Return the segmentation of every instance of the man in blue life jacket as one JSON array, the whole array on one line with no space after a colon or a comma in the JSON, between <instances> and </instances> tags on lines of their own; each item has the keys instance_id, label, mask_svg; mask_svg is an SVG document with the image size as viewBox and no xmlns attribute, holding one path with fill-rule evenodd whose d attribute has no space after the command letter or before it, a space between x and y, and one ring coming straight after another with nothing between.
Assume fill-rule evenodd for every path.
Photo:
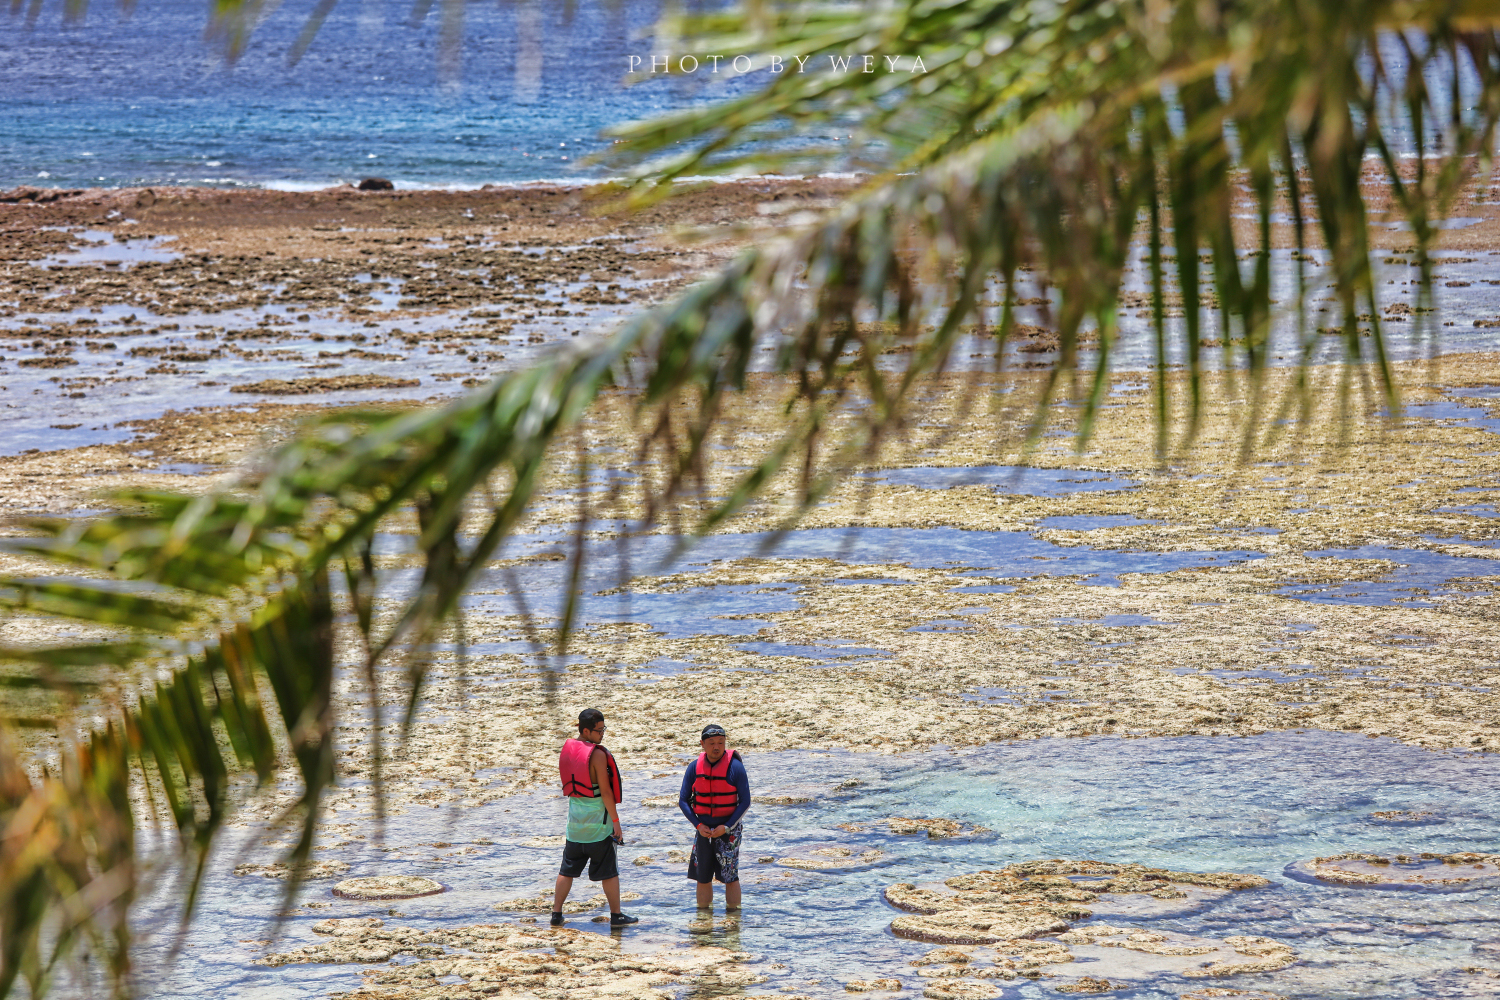
<instances>
[{"instance_id":1,"label":"man in blue life jacket","mask_svg":"<svg viewBox=\"0 0 1500 1000\"><path fill-rule=\"evenodd\" d=\"M621 783L618 769L612 756L602 743L607 727L602 713L596 709L585 709L578 717L579 738L566 740L559 756L560 775L569 810L562 864L556 881L551 926L564 924L562 908L576 877L587 867L590 881L600 882L611 910L610 926L618 927L638 922L638 918L621 912L616 846L625 843L617 809L621 796Z\"/></svg>"},{"instance_id":2,"label":"man in blue life jacket","mask_svg":"<svg viewBox=\"0 0 1500 1000\"><path fill-rule=\"evenodd\" d=\"M697 882L696 899L699 910L712 908L712 881L716 878L725 885L726 912L740 909L741 899L738 865L742 836L742 819L751 802L748 776L738 751L728 752L726 731L715 723L703 728L700 743L703 752L686 770L679 797L679 808L697 831L687 876Z\"/></svg>"}]
</instances>

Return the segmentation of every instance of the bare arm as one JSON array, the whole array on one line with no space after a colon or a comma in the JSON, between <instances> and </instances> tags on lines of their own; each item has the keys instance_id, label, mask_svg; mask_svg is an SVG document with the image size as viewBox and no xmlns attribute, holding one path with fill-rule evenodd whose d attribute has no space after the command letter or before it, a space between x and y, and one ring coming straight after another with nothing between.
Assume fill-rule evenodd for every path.
<instances>
[{"instance_id":1,"label":"bare arm","mask_svg":"<svg viewBox=\"0 0 1500 1000\"><path fill-rule=\"evenodd\" d=\"M623 837L617 808L608 774L605 754L596 750L590 756L590 772L593 782L600 790L605 809L614 825L614 834L618 839Z\"/></svg>"}]
</instances>

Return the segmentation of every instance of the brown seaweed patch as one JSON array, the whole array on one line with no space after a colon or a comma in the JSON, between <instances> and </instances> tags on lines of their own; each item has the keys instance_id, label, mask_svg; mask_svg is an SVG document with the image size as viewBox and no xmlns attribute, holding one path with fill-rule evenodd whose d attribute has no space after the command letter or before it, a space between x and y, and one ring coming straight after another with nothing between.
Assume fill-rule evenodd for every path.
<instances>
[{"instance_id":1,"label":"brown seaweed patch","mask_svg":"<svg viewBox=\"0 0 1500 1000\"><path fill-rule=\"evenodd\" d=\"M369 901L403 899L437 894L444 891L444 886L435 880L419 876L394 876L374 876L349 879L337 883L332 890L335 895L345 898Z\"/></svg>"},{"instance_id":2,"label":"brown seaweed patch","mask_svg":"<svg viewBox=\"0 0 1500 1000\"><path fill-rule=\"evenodd\" d=\"M894 835L912 835L925 833L930 839L945 839L964 834L988 832L987 828L976 826L965 829L965 825L959 821L943 818L893 817L885 821Z\"/></svg>"},{"instance_id":3,"label":"brown seaweed patch","mask_svg":"<svg viewBox=\"0 0 1500 1000\"><path fill-rule=\"evenodd\" d=\"M1057 992L1068 994L1095 994L1108 992L1132 985L1127 983L1111 983L1109 980L1086 976L1071 984L1066 984L1056 987Z\"/></svg>"},{"instance_id":4,"label":"brown seaweed patch","mask_svg":"<svg viewBox=\"0 0 1500 1000\"><path fill-rule=\"evenodd\" d=\"M1443 820L1432 812L1405 810L1384 810L1371 813L1369 818L1371 822L1389 825L1413 825L1439 823Z\"/></svg>"},{"instance_id":5,"label":"brown seaweed patch","mask_svg":"<svg viewBox=\"0 0 1500 1000\"><path fill-rule=\"evenodd\" d=\"M998 995L999 989L993 984L969 980L957 980L955 981L942 981L931 984L924 989L923 996L929 1000L991 1000Z\"/></svg>"},{"instance_id":6,"label":"brown seaweed patch","mask_svg":"<svg viewBox=\"0 0 1500 1000\"><path fill-rule=\"evenodd\" d=\"M420 386L420 380L373 374L354 374L341 376L313 377L288 380L270 379L232 387L230 391L234 393L252 393L274 395L301 395L337 391L406 388Z\"/></svg>"}]
</instances>

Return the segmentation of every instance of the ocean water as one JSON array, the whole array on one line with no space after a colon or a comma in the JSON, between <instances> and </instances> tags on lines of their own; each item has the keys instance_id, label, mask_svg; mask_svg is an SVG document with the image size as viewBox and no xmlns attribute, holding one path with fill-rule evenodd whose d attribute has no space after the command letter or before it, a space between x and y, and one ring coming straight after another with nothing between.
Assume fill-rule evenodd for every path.
<instances>
[{"instance_id":1,"label":"ocean water","mask_svg":"<svg viewBox=\"0 0 1500 1000\"><path fill-rule=\"evenodd\" d=\"M706 57L691 76L626 87L624 77L635 66L650 68L652 53L690 54L691 50L649 37L666 0L499 0L495 3L462 3L462 25L447 31L444 4L425 0L349 0L333 6L298 62L289 59L317 6L314 0L267 3L236 61L226 61L223 34L208 31L211 5L203 0L94 0L80 18L66 16L75 0L20 0L0 10L0 103L6 127L0 147L0 189L25 184L47 187L178 185L320 188L372 175L387 177L401 187L476 187L486 183L575 180L608 175L600 165L580 169L580 159L608 148L602 129L761 86L770 77L763 60L748 77L709 72ZM1399 87L1409 61L1394 37L1381 41L1384 66ZM1387 137L1403 156L1412 149L1410 126L1397 110ZM1475 75L1466 64L1457 74L1465 106L1474 106ZM1446 93L1452 70L1440 66L1428 71L1434 93ZM701 10L727 5L728 0L693 0L680 6Z\"/></svg>"},{"instance_id":2,"label":"ocean water","mask_svg":"<svg viewBox=\"0 0 1500 1000\"><path fill-rule=\"evenodd\" d=\"M0 186L84 187L176 184L312 189L378 174L403 187L476 187L484 184L603 176L602 167L579 170L579 159L608 147L603 128L724 96L747 82L708 86L709 74L625 86L630 55L649 56L659 0L468 4L456 59L444 56L441 3L415 23L408 0L347 0L332 10L300 62L290 66L288 56L315 6L308 0L273 5L235 64L227 63L222 42L205 36L210 4L183 0L141 0L128 15L112 3L95 0L80 23L67 23L61 1L40 0L38 17L29 18L30 5L0 11L0 105L6 124L0 147Z\"/></svg>"},{"instance_id":3,"label":"ocean water","mask_svg":"<svg viewBox=\"0 0 1500 1000\"><path fill-rule=\"evenodd\" d=\"M755 993L783 991L837 1000L848 980L896 976L913 996L926 984L909 963L934 946L891 936L884 889L895 882L925 883L1032 858L1066 857L1137 862L1182 870L1254 872L1271 880L1265 889L1231 894L1204 908L1163 919L1108 915L1105 920L1210 937L1259 933L1294 946L1299 962L1282 972L1208 981L1220 988L1269 990L1296 999L1474 996L1481 983L1463 968L1487 964L1500 912L1489 888L1441 894L1308 884L1286 874L1298 861L1348 850L1391 852L1486 850L1500 831L1500 757L1436 753L1352 733L1280 732L1233 740L1204 738L1043 740L895 756L798 751L747 755L753 795L796 795L812 800L801 806L751 805L741 862L745 907L741 928L698 939L750 951L750 967L769 978ZM433 877L448 888L443 894L391 903L359 903L331 895L331 881L309 883L301 898L324 908L291 916L271 950L284 952L321 940L310 925L328 917L380 916L391 926L438 928L516 920L494 905L551 887L560 848L530 841L561 832L566 806L552 788L475 808L417 809L389 818L384 846L370 835L329 854L352 865L350 875L399 874ZM294 965L273 969L255 964L281 901L282 882L229 872L243 840L226 851L208 872L201 912L175 963L143 962L139 993L148 997L314 998L356 988L370 965ZM641 799L675 793L680 777L636 772L626 767L623 861L650 857L648 865L622 864L622 889L644 895L625 907L643 922L619 935L627 950L691 946L692 888L665 851L686 848L691 833L674 807L646 808ZM773 860L831 845L885 852L879 866L831 872L789 872ZM987 830L944 840L893 834L884 821L894 816L947 818ZM1139 979L1115 996L1171 1000L1203 982L1167 975ZM1056 982L991 982L997 1000L1054 998ZM1426 825L1391 828L1370 815L1389 808L1432 812ZM171 929L171 886L164 882L143 906ZM1085 959L1054 971L1063 976L1114 974ZM161 954L173 934L161 929L146 935L143 952ZM575 929L609 934L585 914L569 919ZM275 851L251 848L248 859L271 860ZM597 889L580 879L573 892L591 896Z\"/></svg>"}]
</instances>

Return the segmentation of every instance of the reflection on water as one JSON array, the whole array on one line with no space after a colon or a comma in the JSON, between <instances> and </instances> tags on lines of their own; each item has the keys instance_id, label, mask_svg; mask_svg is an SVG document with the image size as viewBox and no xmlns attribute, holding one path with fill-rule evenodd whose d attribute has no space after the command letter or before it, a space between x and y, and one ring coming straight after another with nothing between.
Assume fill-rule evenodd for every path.
<instances>
[{"instance_id":1,"label":"reflection on water","mask_svg":"<svg viewBox=\"0 0 1500 1000\"><path fill-rule=\"evenodd\" d=\"M894 882L923 883L1032 858L1100 858L1183 870L1251 872L1272 880L1267 889L1235 893L1168 920L1110 913L1110 924L1144 922L1155 930L1217 938L1239 933L1260 934L1294 945L1302 961L1284 972L1226 980L1218 985L1269 989L1293 997L1423 997L1444 995L1460 969L1482 958L1476 947L1499 938L1500 908L1492 892L1420 893L1380 892L1289 879L1283 870L1293 861L1350 851L1447 853L1492 845L1500 835L1500 758L1434 753L1356 734L1284 732L1233 740L1203 738L1046 740L887 757L813 752L749 753L747 764L758 795L816 792L806 805L752 807L741 868L746 906L739 941L769 980L764 987L837 998L845 981L890 976L919 989L910 961L931 947L886 933L896 912L883 902L882 890ZM538 894L552 883L558 850L524 843L562 831L566 803L548 789L472 809L420 809L390 818L386 845L375 844L368 821L355 821L346 844L319 856L349 863L352 875L407 874L436 878L451 891L390 906L338 899L327 882L312 883L303 900L320 906L291 917L278 952L318 940L310 924L325 917L380 916L393 926L440 927L515 919L494 909L497 902ZM254 966L282 885L272 879L233 876L223 859L210 873L202 914L178 965L145 992L154 996L318 997L359 984L358 966ZM628 946L668 946L692 941L693 904L684 864L667 860L667 851L686 848L690 832L676 810L639 808L640 798L675 794L680 777L633 774L627 768L622 888L643 894L630 908L643 922L623 937ZM883 867L817 871L758 863L759 858L804 857L833 845L862 858L880 850ZM939 817L992 831L943 839L893 834L885 821L894 816ZM1130 995L1176 999L1191 982L1167 978ZM1394 827L1375 818L1400 811L1441 817L1442 823ZM1055 996L1046 982L1003 985L1011 997ZM586 914L570 919L571 927L608 934Z\"/></svg>"},{"instance_id":2,"label":"reflection on water","mask_svg":"<svg viewBox=\"0 0 1500 1000\"><path fill-rule=\"evenodd\" d=\"M1434 607L1426 597L1472 588L1488 592L1492 587L1463 583L1470 578L1485 578L1500 575L1500 565L1490 559L1452 556L1422 550L1389 548L1378 546L1364 546L1354 549L1308 552L1309 556L1318 558L1390 560L1398 565L1380 579L1371 581L1355 581L1339 584L1296 584L1278 589L1276 593L1314 603L1381 605L1404 604L1416 607Z\"/></svg>"},{"instance_id":3,"label":"reflection on water","mask_svg":"<svg viewBox=\"0 0 1500 1000\"><path fill-rule=\"evenodd\" d=\"M911 486L926 489L946 489L958 486L986 485L998 493L1057 496L1071 493L1130 489L1139 485L1136 481L1111 475L1107 473L1064 469L1035 468L1023 466L979 466L953 468L923 467L877 470L863 474L881 483Z\"/></svg>"},{"instance_id":4,"label":"reflection on water","mask_svg":"<svg viewBox=\"0 0 1500 1000\"><path fill-rule=\"evenodd\" d=\"M44 268L89 265L97 265L104 268L128 269L131 265L148 261L167 262L179 259L184 255L165 247L177 237L168 235L129 239L116 239L113 233L100 230L84 230L79 235L87 243L74 249L37 261L37 266Z\"/></svg>"}]
</instances>

